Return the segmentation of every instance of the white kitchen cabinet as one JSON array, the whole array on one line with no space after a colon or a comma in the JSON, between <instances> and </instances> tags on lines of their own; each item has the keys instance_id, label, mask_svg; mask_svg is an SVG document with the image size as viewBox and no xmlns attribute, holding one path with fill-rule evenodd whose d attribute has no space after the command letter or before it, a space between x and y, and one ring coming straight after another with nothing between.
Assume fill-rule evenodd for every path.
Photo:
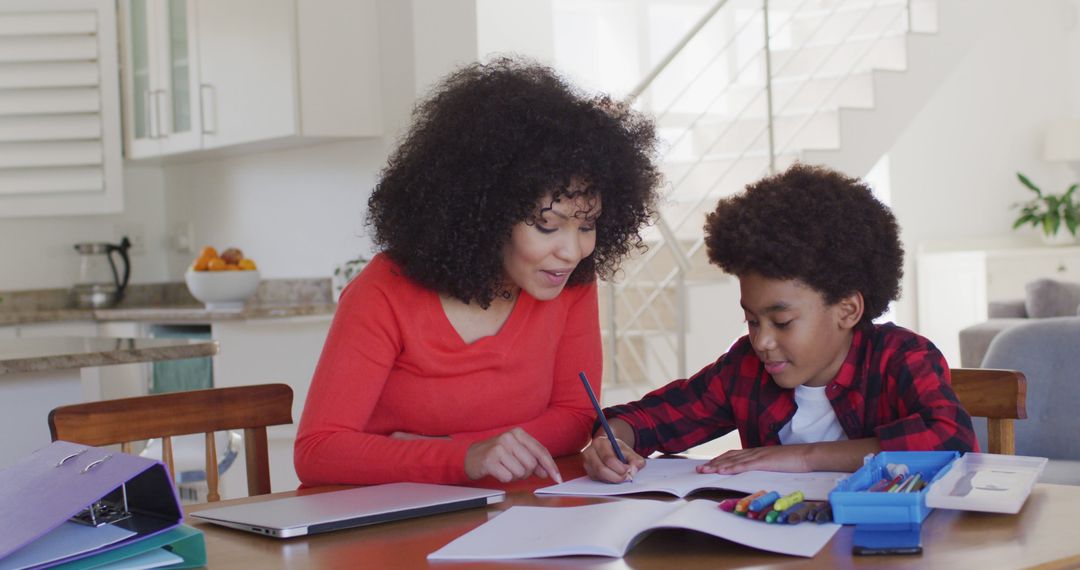
<instances>
[{"instance_id":1,"label":"white kitchen cabinet","mask_svg":"<svg viewBox=\"0 0 1080 570\"><path fill-rule=\"evenodd\" d=\"M48 216L115 213L123 209L122 169L116 21L116 8L113 0L6 0L0 3L0 217Z\"/></svg>"},{"instance_id":2,"label":"white kitchen cabinet","mask_svg":"<svg viewBox=\"0 0 1080 570\"><path fill-rule=\"evenodd\" d=\"M381 135L378 47L375 0L124 0L125 28L124 116L128 158L172 155L196 150L257 149L349 137ZM190 130L178 132L179 119L189 118ZM173 95L179 85L187 85L185 97ZM151 23L141 26L135 24L143 19ZM176 21L183 14L184 26ZM186 60L177 53L191 54Z\"/></svg>"},{"instance_id":3,"label":"white kitchen cabinet","mask_svg":"<svg viewBox=\"0 0 1080 570\"><path fill-rule=\"evenodd\" d=\"M199 111L197 56L194 31L194 0L122 0L120 22L124 41L123 51L124 128L127 157L138 158L195 150L201 147L201 132L197 123Z\"/></svg>"},{"instance_id":4,"label":"white kitchen cabinet","mask_svg":"<svg viewBox=\"0 0 1080 570\"><path fill-rule=\"evenodd\" d=\"M64 321L62 322L48 322L28 324L22 324L17 327L17 338L35 338L67 336L82 337L99 337L98 324L92 321Z\"/></svg>"},{"instance_id":5,"label":"white kitchen cabinet","mask_svg":"<svg viewBox=\"0 0 1080 570\"><path fill-rule=\"evenodd\" d=\"M998 244L982 248L976 246L939 248L932 245L921 247L917 257L918 320L919 332L937 345L951 365L959 366L959 331L968 326L984 321L988 318L987 304L992 301L1023 300L1025 293L1024 285L1035 278L1045 277L1080 282L1080 247L1009 247Z\"/></svg>"}]
</instances>

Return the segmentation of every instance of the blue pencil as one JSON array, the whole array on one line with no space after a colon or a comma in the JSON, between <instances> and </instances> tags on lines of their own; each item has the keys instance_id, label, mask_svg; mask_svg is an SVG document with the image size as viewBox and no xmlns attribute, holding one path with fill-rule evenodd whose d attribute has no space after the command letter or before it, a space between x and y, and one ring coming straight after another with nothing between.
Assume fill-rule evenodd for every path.
<instances>
[{"instance_id":1,"label":"blue pencil","mask_svg":"<svg viewBox=\"0 0 1080 570\"><path fill-rule=\"evenodd\" d=\"M604 430L618 459L625 464L629 463L622 453L619 445L602 411L600 404L595 395L583 370L579 376L592 403L597 414L598 419Z\"/></svg>"}]
</instances>

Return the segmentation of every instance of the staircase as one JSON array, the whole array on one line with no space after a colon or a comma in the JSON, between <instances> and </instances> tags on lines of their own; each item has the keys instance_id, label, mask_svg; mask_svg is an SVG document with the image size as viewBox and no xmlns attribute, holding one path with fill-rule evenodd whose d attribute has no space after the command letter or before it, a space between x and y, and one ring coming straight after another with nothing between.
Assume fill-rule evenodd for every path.
<instances>
[{"instance_id":1,"label":"staircase","mask_svg":"<svg viewBox=\"0 0 1080 570\"><path fill-rule=\"evenodd\" d=\"M619 403L675 378L685 377L718 356L745 331L737 281L706 262L702 225L719 198L736 193L758 178L783 169L795 161L826 165L854 176L865 176L886 152L971 44L979 17L974 0L718 0L630 95L637 107L655 117L663 143L662 164L667 186L657 222L644 233L650 250L625 262L619 275L601 289L601 322L605 338L605 403Z\"/></svg>"}]
</instances>

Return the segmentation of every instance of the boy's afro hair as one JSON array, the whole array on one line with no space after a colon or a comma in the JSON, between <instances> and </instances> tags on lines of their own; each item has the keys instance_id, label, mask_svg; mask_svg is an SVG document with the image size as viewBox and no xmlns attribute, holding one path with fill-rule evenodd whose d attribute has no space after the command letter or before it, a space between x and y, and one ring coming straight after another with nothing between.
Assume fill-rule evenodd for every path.
<instances>
[{"instance_id":1,"label":"boy's afro hair","mask_svg":"<svg viewBox=\"0 0 1080 570\"><path fill-rule=\"evenodd\" d=\"M876 199L866 183L827 168L797 163L785 171L750 184L742 193L720 200L715 210L706 217L705 240L710 261L729 273L738 276L753 272L772 279L795 279L821 293L828 304L834 304L849 293L862 292L865 310L859 326L867 326L886 310L889 302L899 297L904 252L899 238L899 227L890 209Z\"/></svg>"}]
</instances>

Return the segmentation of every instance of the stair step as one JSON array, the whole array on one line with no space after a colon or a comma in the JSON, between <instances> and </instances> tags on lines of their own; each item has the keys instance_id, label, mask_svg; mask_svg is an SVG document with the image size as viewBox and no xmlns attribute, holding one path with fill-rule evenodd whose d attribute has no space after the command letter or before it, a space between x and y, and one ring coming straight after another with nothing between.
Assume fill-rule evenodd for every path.
<instances>
[{"instance_id":1,"label":"stair step","mask_svg":"<svg viewBox=\"0 0 1080 570\"><path fill-rule=\"evenodd\" d=\"M876 6L864 5L860 7L855 3L844 3L840 7L816 10L801 10L789 15L791 21L785 28L786 34L794 46L808 41L831 42L841 41L851 36L881 35L893 32L906 32L908 19L906 3L880 3ZM783 23L781 14L770 15L771 28L776 29Z\"/></svg>"}]
</instances>

